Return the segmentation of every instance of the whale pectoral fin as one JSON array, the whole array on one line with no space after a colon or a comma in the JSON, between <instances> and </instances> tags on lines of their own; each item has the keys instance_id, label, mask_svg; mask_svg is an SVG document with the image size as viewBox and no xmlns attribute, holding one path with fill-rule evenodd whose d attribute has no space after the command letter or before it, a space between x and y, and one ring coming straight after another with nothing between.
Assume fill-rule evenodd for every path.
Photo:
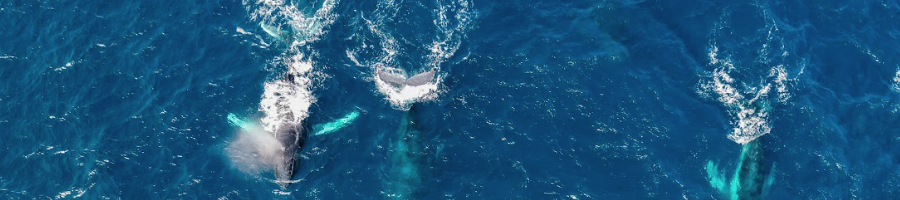
<instances>
[{"instance_id":1,"label":"whale pectoral fin","mask_svg":"<svg viewBox=\"0 0 900 200\"><path fill-rule=\"evenodd\" d=\"M414 75L405 81L405 85L414 86L422 85L430 83L434 78L435 72L434 68L430 70Z\"/></svg>"},{"instance_id":2,"label":"whale pectoral fin","mask_svg":"<svg viewBox=\"0 0 900 200\"><path fill-rule=\"evenodd\" d=\"M285 31L283 30L279 27L275 25L271 25L261 22L259 24L263 31L270 36L278 40L279 41L289 43L293 41L294 37L291 32L292 31Z\"/></svg>"},{"instance_id":3,"label":"whale pectoral fin","mask_svg":"<svg viewBox=\"0 0 900 200\"><path fill-rule=\"evenodd\" d=\"M252 128L252 124L239 118L238 116L232 113L229 113L227 116L229 123L233 125L241 128L245 130L248 130Z\"/></svg>"},{"instance_id":4,"label":"whale pectoral fin","mask_svg":"<svg viewBox=\"0 0 900 200\"><path fill-rule=\"evenodd\" d=\"M282 32L280 29L280 28L260 22L259 24L260 26L263 30L265 32L270 36L280 40L281 38L282 40Z\"/></svg>"},{"instance_id":5,"label":"whale pectoral fin","mask_svg":"<svg viewBox=\"0 0 900 200\"><path fill-rule=\"evenodd\" d=\"M336 131L352 123L359 115L359 111L354 110L353 112L347 114L341 118L331 122L323 124L319 124L314 126L314 135L325 135Z\"/></svg>"},{"instance_id":6,"label":"whale pectoral fin","mask_svg":"<svg viewBox=\"0 0 900 200\"><path fill-rule=\"evenodd\" d=\"M725 178L724 174L721 174L717 166L712 160L708 161L706 166L706 170L711 186L721 192L725 193L727 188L728 182Z\"/></svg>"}]
</instances>

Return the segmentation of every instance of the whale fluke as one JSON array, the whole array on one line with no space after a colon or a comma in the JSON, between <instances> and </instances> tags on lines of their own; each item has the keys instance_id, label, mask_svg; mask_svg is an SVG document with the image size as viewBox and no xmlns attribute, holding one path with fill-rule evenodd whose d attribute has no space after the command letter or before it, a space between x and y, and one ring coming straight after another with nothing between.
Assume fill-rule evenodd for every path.
<instances>
[{"instance_id":1,"label":"whale fluke","mask_svg":"<svg viewBox=\"0 0 900 200\"><path fill-rule=\"evenodd\" d=\"M384 70L377 70L377 74L380 80L390 84L395 87L399 87L405 84L406 79L402 75L398 74L391 73Z\"/></svg>"},{"instance_id":2,"label":"whale fluke","mask_svg":"<svg viewBox=\"0 0 900 200\"><path fill-rule=\"evenodd\" d=\"M433 80L435 74L435 70L431 69L433 70L426 71L415 75L405 81L405 84L411 86L415 86L427 84Z\"/></svg>"},{"instance_id":3,"label":"whale fluke","mask_svg":"<svg viewBox=\"0 0 900 200\"><path fill-rule=\"evenodd\" d=\"M413 86L417 86L424 85L430 83L434 79L435 71L434 69L429 70L415 75L407 79L404 75L400 73L390 72L386 70L380 69L376 72L380 80L392 85L394 87Z\"/></svg>"}]
</instances>

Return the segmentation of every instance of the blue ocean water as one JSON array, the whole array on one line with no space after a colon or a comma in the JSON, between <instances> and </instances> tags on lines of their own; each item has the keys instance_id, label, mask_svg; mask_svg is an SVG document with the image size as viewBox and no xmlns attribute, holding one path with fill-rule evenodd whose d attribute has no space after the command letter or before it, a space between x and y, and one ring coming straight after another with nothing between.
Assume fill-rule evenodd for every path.
<instances>
[{"instance_id":1,"label":"blue ocean water","mask_svg":"<svg viewBox=\"0 0 900 200\"><path fill-rule=\"evenodd\" d=\"M42 1L0 0L0 161L0 198L7 199L730 199L729 192L715 188L713 172L723 173L728 180L741 168L742 145L758 143L762 150L755 164L769 170L757 173L769 183L755 194L764 199L892 199L900 194L900 59L900 2L869 0L857 1L534 1L512 2L469 0L408 1L290 0L195 1ZM282 189L262 150L243 147L247 133L228 122L229 113L258 125L263 133L278 132L283 124L296 123L308 128L337 120L354 111L361 114L346 126L327 135L310 135L304 140L291 184ZM389 68L409 75L435 69L434 83L400 90L384 82L379 70Z\"/></svg>"}]
</instances>

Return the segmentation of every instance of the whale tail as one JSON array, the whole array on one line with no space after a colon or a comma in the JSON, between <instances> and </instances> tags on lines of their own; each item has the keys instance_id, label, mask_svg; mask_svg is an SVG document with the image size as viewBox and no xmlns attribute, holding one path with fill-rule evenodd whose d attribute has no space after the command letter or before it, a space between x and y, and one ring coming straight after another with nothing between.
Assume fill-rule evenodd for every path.
<instances>
[{"instance_id":1,"label":"whale tail","mask_svg":"<svg viewBox=\"0 0 900 200\"><path fill-rule=\"evenodd\" d=\"M378 69L377 72L378 78L386 83L390 84L394 87L413 86L418 86L428 84L432 82L434 78L435 74L435 70L433 69L411 76L413 77L408 78L403 74L399 72L393 72L388 70L382 69Z\"/></svg>"}]
</instances>

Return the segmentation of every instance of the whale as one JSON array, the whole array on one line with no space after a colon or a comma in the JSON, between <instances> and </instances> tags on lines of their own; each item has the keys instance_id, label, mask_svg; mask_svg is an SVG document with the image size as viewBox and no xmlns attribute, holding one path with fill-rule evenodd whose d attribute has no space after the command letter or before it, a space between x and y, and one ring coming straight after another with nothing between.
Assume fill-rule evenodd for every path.
<instances>
[{"instance_id":1,"label":"whale","mask_svg":"<svg viewBox=\"0 0 900 200\"><path fill-rule=\"evenodd\" d=\"M303 125L305 122L298 124L282 124L279 129L272 133L264 131L257 123L242 119L235 114L229 113L227 118L230 123L244 130L244 134L252 134L254 138L263 138L253 140L257 146L264 146L269 148L262 148L263 150L254 150L255 155L260 161L271 167L274 172L275 178L275 182L283 189L290 186L298 169L299 163L301 162L300 151L304 146L306 139L311 136L320 136L332 133L351 124L360 114L358 110L354 110L340 118L330 122L322 124L314 125L312 129L308 126Z\"/></svg>"},{"instance_id":2,"label":"whale","mask_svg":"<svg viewBox=\"0 0 900 200\"><path fill-rule=\"evenodd\" d=\"M774 180L774 174L775 164L767 165L764 158L764 149L759 139L757 139L742 145L735 171L730 180L724 174L720 173L717 165L712 161L707 162L706 169L711 186L717 190L728 199L735 200L753 200L764 199L768 192Z\"/></svg>"},{"instance_id":3,"label":"whale","mask_svg":"<svg viewBox=\"0 0 900 200\"><path fill-rule=\"evenodd\" d=\"M391 142L391 149L388 153L389 170L388 179L385 183L385 194L388 199L416 199L424 178L421 172L425 150L421 145L422 138L419 124L416 115L419 105L418 101L422 101L424 96L428 95L435 90L437 68L433 68L408 76L405 70L398 68L378 66L375 70L376 83L380 91L389 97L393 106L398 109L403 111L399 125Z\"/></svg>"}]
</instances>

